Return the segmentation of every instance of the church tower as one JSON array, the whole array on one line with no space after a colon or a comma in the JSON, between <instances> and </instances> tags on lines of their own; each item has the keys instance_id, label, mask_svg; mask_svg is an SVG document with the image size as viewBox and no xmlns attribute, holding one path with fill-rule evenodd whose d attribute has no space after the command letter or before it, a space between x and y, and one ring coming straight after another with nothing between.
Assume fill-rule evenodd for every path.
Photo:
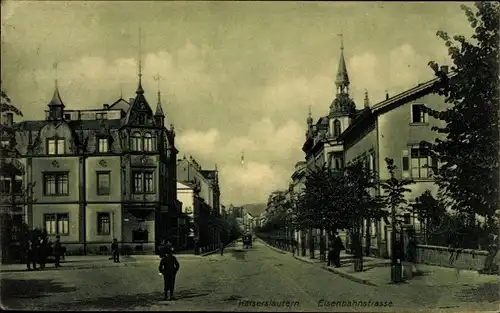
<instances>
[{"instance_id":1,"label":"church tower","mask_svg":"<svg viewBox=\"0 0 500 313\"><path fill-rule=\"evenodd\" d=\"M341 50L339 63L335 82L336 88L336 95L330 106L329 115L328 114L329 120L330 136L336 138L349 126L352 115L356 112L356 106L354 102L350 97L349 90L350 83L344 53L343 37L340 34L341 40L341 45L340 50Z\"/></svg>"}]
</instances>

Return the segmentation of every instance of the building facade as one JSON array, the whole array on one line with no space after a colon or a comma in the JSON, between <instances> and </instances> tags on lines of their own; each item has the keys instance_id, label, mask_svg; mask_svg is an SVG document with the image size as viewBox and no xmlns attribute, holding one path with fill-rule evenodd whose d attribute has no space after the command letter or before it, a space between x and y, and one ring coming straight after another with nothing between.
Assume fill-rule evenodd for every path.
<instances>
[{"instance_id":1,"label":"building facade","mask_svg":"<svg viewBox=\"0 0 500 313\"><path fill-rule=\"evenodd\" d=\"M196 240L202 246L219 243L220 233L216 225L210 222L215 217L220 216L220 194L218 172L217 167L213 170L204 170L193 157L177 159L177 179L180 184L180 189L177 191L182 193L182 199L178 199L183 203L183 207L192 207L194 226L195 224L194 238L188 236L190 234L184 234L185 240L190 245L192 240ZM189 196L184 195L189 194Z\"/></svg>"},{"instance_id":2,"label":"building facade","mask_svg":"<svg viewBox=\"0 0 500 313\"><path fill-rule=\"evenodd\" d=\"M442 127L442 121L433 118L423 111L423 106L436 110L442 110L446 108L445 98L433 92L438 79L433 79L385 100L370 108L366 108L352 124L342 133L341 138L344 143L345 159L347 164L360 161L377 174L378 181L384 181L390 178L385 161L386 156L393 159L397 167L396 172L397 178L411 178L415 183L409 186L411 192L406 194L406 199L410 204L414 202L416 198L428 189L435 197L439 187L434 183L433 174L439 165L437 160L431 157L429 151L419 144L423 141L433 142L439 135L431 129L435 126ZM383 221L364 221L363 242L365 248L369 247L370 253L386 257L390 255L392 228ZM421 227L418 217L408 212L397 212L403 216L404 223L413 226L418 233ZM380 187L374 190L374 195L383 195L383 191ZM447 73L447 67L441 68Z\"/></svg>"},{"instance_id":3,"label":"building facade","mask_svg":"<svg viewBox=\"0 0 500 313\"><path fill-rule=\"evenodd\" d=\"M24 213L28 226L45 229L50 236L58 235L68 251L77 250L85 253L106 251L115 237L121 245L128 245L135 251L154 250L164 238L176 244L175 238L179 208L177 201L176 174L176 161L175 132L173 126L166 127L159 91L157 108L154 113L145 97L140 78L135 97L127 101L121 98L110 105L104 104L103 108L87 110L67 110L56 86L53 97L48 106L45 120L25 121L16 124L16 134L17 148L26 169L23 181L25 185L33 185L28 191L28 198L33 200L25 203Z\"/></svg>"}]
</instances>

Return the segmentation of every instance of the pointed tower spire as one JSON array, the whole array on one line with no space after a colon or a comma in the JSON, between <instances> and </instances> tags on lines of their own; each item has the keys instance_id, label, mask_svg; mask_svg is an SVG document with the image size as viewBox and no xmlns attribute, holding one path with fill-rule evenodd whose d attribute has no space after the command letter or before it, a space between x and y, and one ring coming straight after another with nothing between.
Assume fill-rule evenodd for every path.
<instances>
[{"instance_id":1,"label":"pointed tower spire","mask_svg":"<svg viewBox=\"0 0 500 313\"><path fill-rule=\"evenodd\" d=\"M158 85L158 100L156 110L154 116L157 125L163 128L165 124L164 120L165 116L162 107L161 101L160 84L160 80L161 78L158 72L157 75L152 78L157 81Z\"/></svg>"},{"instance_id":2,"label":"pointed tower spire","mask_svg":"<svg viewBox=\"0 0 500 313\"><path fill-rule=\"evenodd\" d=\"M308 113L307 124L310 125L314 122L313 121L311 109L311 105L309 105L309 109Z\"/></svg>"},{"instance_id":3,"label":"pointed tower spire","mask_svg":"<svg viewBox=\"0 0 500 313\"><path fill-rule=\"evenodd\" d=\"M369 102L368 91L369 90L365 89L364 107L367 108L369 108L370 104Z\"/></svg>"},{"instance_id":4,"label":"pointed tower spire","mask_svg":"<svg viewBox=\"0 0 500 313\"><path fill-rule=\"evenodd\" d=\"M139 82L138 87L136 91L137 94L143 94L144 92L143 88L142 87L142 41L141 43L142 37L141 28L139 28L139 49L138 66L138 70Z\"/></svg>"},{"instance_id":5,"label":"pointed tower spire","mask_svg":"<svg viewBox=\"0 0 500 313\"><path fill-rule=\"evenodd\" d=\"M341 38L341 52L338 69L335 83L337 87L338 93L347 93L348 91L349 83L350 85L347 69L345 60L343 52L344 48L343 41L343 34L338 34Z\"/></svg>"}]
</instances>

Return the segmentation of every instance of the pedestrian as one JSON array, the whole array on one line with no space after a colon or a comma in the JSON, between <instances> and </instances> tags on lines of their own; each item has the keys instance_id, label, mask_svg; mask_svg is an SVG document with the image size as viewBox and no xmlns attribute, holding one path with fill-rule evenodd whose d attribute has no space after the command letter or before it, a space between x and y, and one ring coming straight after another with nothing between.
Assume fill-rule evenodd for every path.
<instances>
[{"instance_id":1,"label":"pedestrian","mask_svg":"<svg viewBox=\"0 0 500 313\"><path fill-rule=\"evenodd\" d=\"M31 238L29 240L28 238L26 249L27 265L27 269L28 271L32 270L31 267L32 264L33 266L33 270L37 270L36 263L37 253L36 249L36 245Z\"/></svg>"},{"instance_id":2,"label":"pedestrian","mask_svg":"<svg viewBox=\"0 0 500 313\"><path fill-rule=\"evenodd\" d=\"M115 263L119 263L119 248L118 243L116 238L114 238L111 247L113 260Z\"/></svg>"},{"instance_id":3,"label":"pedestrian","mask_svg":"<svg viewBox=\"0 0 500 313\"><path fill-rule=\"evenodd\" d=\"M40 269L45 269L46 262L47 258L47 248L46 239L42 237L38 237L38 246L37 244L38 256L40 265Z\"/></svg>"},{"instance_id":4,"label":"pedestrian","mask_svg":"<svg viewBox=\"0 0 500 313\"><path fill-rule=\"evenodd\" d=\"M222 241L221 240L219 245L220 247L220 252L221 256L223 256L224 250L224 245Z\"/></svg>"},{"instance_id":5,"label":"pedestrian","mask_svg":"<svg viewBox=\"0 0 500 313\"><path fill-rule=\"evenodd\" d=\"M62 252L62 248L59 234L58 236L57 234L56 239L54 246L54 247L55 267L58 268L60 267L60 261Z\"/></svg>"},{"instance_id":6,"label":"pedestrian","mask_svg":"<svg viewBox=\"0 0 500 313\"><path fill-rule=\"evenodd\" d=\"M341 266L340 259L340 254L342 250L345 250L345 247L338 233L336 233L335 236L333 244L334 258L334 263L335 267L339 267Z\"/></svg>"},{"instance_id":7,"label":"pedestrian","mask_svg":"<svg viewBox=\"0 0 500 313\"><path fill-rule=\"evenodd\" d=\"M327 261L327 266L331 266L334 265L335 253L333 248L330 244L328 248Z\"/></svg>"},{"instance_id":8,"label":"pedestrian","mask_svg":"<svg viewBox=\"0 0 500 313\"><path fill-rule=\"evenodd\" d=\"M160 262L159 269L160 274L163 275L164 283L164 296L165 300L174 300L174 296L175 278L180 266L179 262L176 258L172 253L172 247L167 245L166 254L162 258Z\"/></svg>"}]
</instances>

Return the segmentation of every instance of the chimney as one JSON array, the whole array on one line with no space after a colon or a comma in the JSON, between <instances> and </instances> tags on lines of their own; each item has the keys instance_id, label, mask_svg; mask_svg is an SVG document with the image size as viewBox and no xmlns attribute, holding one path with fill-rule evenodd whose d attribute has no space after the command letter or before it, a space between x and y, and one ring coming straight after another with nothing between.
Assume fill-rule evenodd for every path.
<instances>
[{"instance_id":1,"label":"chimney","mask_svg":"<svg viewBox=\"0 0 500 313\"><path fill-rule=\"evenodd\" d=\"M12 126L13 124L13 113L9 113L11 112L5 114L5 125L8 126Z\"/></svg>"},{"instance_id":2,"label":"chimney","mask_svg":"<svg viewBox=\"0 0 500 313\"><path fill-rule=\"evenodd\" d=\"M103 108L106 110L110 109L109 108L109 104L103 104Z\"/></svg>"},{"instance_id":3,"label":"chimney","mask_svg":"<svg viewBox=\"0 0 500 313\"><path fill-rule=\"evenodd\" d=\"M389 95L387 91L386 93L386 100L390 99L389 98Z\"/></svg>"},{"instance_id":4,"label":"chimney","mask_svg":"<svg viewBox=\"0 0 500 313\"><path fill-rule=\"evenodd\" d=\"M443 65L440 67L441 71L445 74L448 74L449 68L447 65Z\"/></svg>"}]
</instances>

